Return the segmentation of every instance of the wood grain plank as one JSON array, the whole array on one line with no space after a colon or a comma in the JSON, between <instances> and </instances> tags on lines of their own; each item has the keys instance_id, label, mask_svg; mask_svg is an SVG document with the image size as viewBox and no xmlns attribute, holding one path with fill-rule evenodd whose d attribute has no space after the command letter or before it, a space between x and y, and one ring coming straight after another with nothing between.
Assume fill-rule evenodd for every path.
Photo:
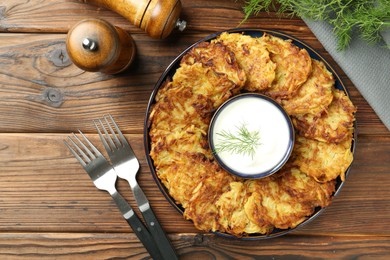
<instances>
[{"instance_id":1,"label":"wood grain plank","mask_svg":"<svg viewBox=\"0 0 390 260\"><path fill-rule=\"evenodd\" d=\"M367 259L388 259L390 247L390 237L350 236L352 237L326 236L294 236L290 235L269 240L255 241L244 241L224 239L210 234L202 235L189 233L187 234L172 234L170 237L181 259L281 259L311 259L315 258L320 259L351 259L363 256ZM113 258L128 259L148 259L149 255L137 239L134 234L120 233L109 234L95 233L0 233L0 257L4 259L76 259L80 258L87 259L109 259Z\"/></svg>"},{"instance_id":2,"label":"wood grain plank","mask_svg":"<svg viewBox=\"0 0 390 260\"><path fill-rule=\"evenodd\" d=\"M142 133L145 114L150 95L159 77L176 55L199 39L197 34L176 40L168 40L164 41L150 40L146 35L138 35L134 37L138 47L138 55L133 65L124 73L115 76L98 73L84 72L71 63L66 53L65 40L65 35L59 34L0 34L0 118L0 132L68 132L87 125L93 119L109 112L120 118L125 132ZM359 134L388 134L387 130L369 105L329 56L325 54L342 78L351 94L351 99L358 108L357 118ZM89 127L85 131L94 131Z\"/></svg>"},{"instance_id":3,"label":"wood grain plank","mask_svg":"<svg viewBox=\"0 0 390 260\"><path fill-rule=\"evenodd\" d=\"M9 1L5 0L0 0L0 32L57 32L66 33L73 24L83 19L91 17L98 17L103 18L133 34L145 34L142 30L136 27L124 18L117 14L109 10L91 4L87 4L80 0L53 0L49 1L35 0L26 1L20 0ZM183 34L187 34L187 32L208 33L239 27L255 27L273 29L278 29L283 28L288 32L295 32L300 33L302 37L309 30L300 19L294 18L282 18L273 13L260 12L258 16L250 18L246 23L241 24L245 15L242 10L242 2L231 0L214 0L210 1L202 0L195 1L187 0L182 0L182 14L181 18L187 20L187 29ZM179 36L179 31L173 34Z\"/></svg>"},{"instance_id":4,"label":"wood grain plank","mask_svg":"<svg viewBox=\"0 0 390 260\"><path fill-rule=\"evenodd\" d=\"M115 205L108 194L96 189L86 173L67 149L63 142L67 135L25 134L0 134L0 210L1 214L0 223L0 230L31 231L38 230L62 232L66 231L113 232L132 232L127 223L122 218ZM184 225L186 232L195 230L189 222L184 221L182 216L167 202L155 183L146 163L141 135L127 135L141 164L141 168L138 179L150 201L156 213L160 218L164 227L169 231L178 230ZM135 202L131 195L130 189L125 181L120 181L117 188L134 207ZM101 151L105 151L97 135L90 135L91 140ZM171 228L166 227L169 224Z\"/></svg>"},{"instance_id":5,"label":"wood grain plank","mask_svg":"<svg viewBox=\"0 0 390 260\"><path fill-rule=\"evenodd\" d=\"M67 125L66 130L75 129L77 121L89 121L109 111L121 111L127 120L127 125L141 131L143 127L143 119L150 93L162 70L161 63L164 59L155 57L155 52L162 48L154 48L150 45L145 48L139 48L138 53L142 60L138 59L128 74L116 76L110 76L99 73L90 73L82 71L69 62L66 53L63 35L0 35L0 42L10 44L0 46L0 98L1 102L0 109L1 120L0 127L1 132L37 132L44 131L53 132L62 131L63 126ZM170 59L174 54L165 45L164 52ZM59 59L61 55L64 62ZM19 44L14 43L19 40ZM139 68L148 68L143 70Z\"/></svg>"},{"instance_id":6,"label":"wood grain plank","mask_svg":"<svg viewBox=\"0 0 390 260\"><path fill-rule=\"evenodd\" d=\"M17 232L32 232L38 230L48 232L132 232L122 218L108 194L96 189L87 175L63 144L66 134L0 134L0 213L0 232L12 231ZM293 233L298 234L309 235L322 234L331 235L354 234L390 235L390 226L383 223L390 223L390 181L388 169L390 168L390 135L379 137L360 138L354 164L343 189L326 211L313 221ZM169 233L188 232L197 232L191 222L187 221L168 203L156 184L151 174L146 161L141 134L126 134L128 139L132 145L141 164L141 170L138 178L163 226ZM135 203L126 182L122 181L118 183L118 188L134 207ZM99 138L96 134L89 134L90 139L103 151Z\"/></svg>"},{"instance_id":7,"label":"wood grain plank","mask_svg":"<svg viewBox=\"0 0 390 260\"><path fill-rule=\"evenodd\" d=\"M14 1L0 0L0 16L1 20L0 27L0 31L7 32L66 32L76 23L80 20L90 17L103 17L111 22L119 23L123 27L132 29L136 32L142 30L138 30L133 26L124 18L109 10L88 4L86 4L82 1L74 0L60 0L48 1L36 0L28 1L18 0Z\"/></svg>"}]
</instances>

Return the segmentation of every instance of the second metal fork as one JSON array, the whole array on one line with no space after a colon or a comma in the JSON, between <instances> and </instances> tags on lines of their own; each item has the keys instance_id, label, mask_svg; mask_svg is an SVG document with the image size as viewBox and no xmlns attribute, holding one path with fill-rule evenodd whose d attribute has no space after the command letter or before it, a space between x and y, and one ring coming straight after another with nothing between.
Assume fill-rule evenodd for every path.
<instances>
[{"instance_id":1,"label":"second metal fork","mask_svg":"<svg viewBox=\"0 0 390 260\"><path fill-rule=\"evenodd\" d=\"M139 169L139 163L132 149L122 133L111 115L106 115L103 119L105 123L100 119L94 121L95 126L99 134L105 148L109 156L114 169L118 176L128 181L139 209L144 218L150 232L165 259L178 259L178 258L174 250L151 208L148 200L139 185L136 179L136 176Z\"/></svg>"},{"instance_id":2,"label":"second metal fork","mask_svg":"<svg viewBox=\"0 0 390 260\"><path fill-rule=\"evenodd\" d=\"M64 141L66 145L84 168L97 188L108 192L112 197L123 216L126 220L145 247L153 259L162 259L162 255L157 247L156 243L147 229L124 198L119 194L115 187L117 176L114 170L110 164L91 142L87 138L80 130L79 132L84 142L73 133L73 138L68 137L68 142ZM84 144L85 142L89 147L89 148Z\"/></svg>"}]
</instances>

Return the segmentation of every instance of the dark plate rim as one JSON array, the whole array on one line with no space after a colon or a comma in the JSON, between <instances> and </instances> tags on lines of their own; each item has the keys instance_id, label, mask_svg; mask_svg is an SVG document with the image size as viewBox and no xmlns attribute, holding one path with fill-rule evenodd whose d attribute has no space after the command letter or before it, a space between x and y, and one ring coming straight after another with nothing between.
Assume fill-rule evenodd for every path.
<instances>
[{"instance_id":1,"label":"dark plate rim","mask_svg":"<svg viewBox=\"0 0 390 260\"><path fill-rule=\"evenodd\" d=\"M167 190L158 178L154 168L153 161L150 156L150 143L148 134L149 124L149 115L154 102L155 97L159 89L168 76L171 74L173 75L177 68L182 57L193 47L202 42L209 41L215 38L223 32L234 33L242 33L256 37L260 37L265 33L285 39L290 39L294 44L300 48L305 48L308 52L311 58L319 60L323 62L329 71L331 71L335 78L335 86L336 88L344 91L349 98L351 95L338 74L328 61L312 47L304 42L288 34L276 30L245 28L235 28L228 30L220 31L209 35L199 40L182 51L168 66L162 74L154 87L148 102L144 122L144 147L148 165L150 169L152 176L160 190L171 205L183 216L183 209L175 203L174 199L170 196ZM219 232L210 232L220 236L232 239L247 240L260 240L278 237L289 233L300 228L309 223L328 208L327 207L319 208L319 207L315 209L314 213L296 227L288 229L279 229L275 228L270 234L253 234L242 237L237 237L230 234ZM336 188L333 197L338 196L349 174L353 161L345 173L345 180L341 181L340 176L337 180ZM354 124L354 130L351 150L354 156L357 139L357 124L355 119Z\"/></svg>"}]
</instances>

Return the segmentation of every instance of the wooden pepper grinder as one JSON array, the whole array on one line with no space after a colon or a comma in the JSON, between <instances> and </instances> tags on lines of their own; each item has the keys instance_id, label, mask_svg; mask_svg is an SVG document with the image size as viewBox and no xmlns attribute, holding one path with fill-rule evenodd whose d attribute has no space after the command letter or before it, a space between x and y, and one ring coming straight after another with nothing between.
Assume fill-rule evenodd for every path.
<instances>
[{"instance_id":1,"label":"wooden pepper grinder","mask_svg":"<svg viewBox=\"0 0 390 260\"><path fill-rule=\"evenodd\" d=\"M76 66L84 70L94 72L98 71L108 74L115 74L123 71L130 65L134 58L136 50L135 44L133 38L121 28L115 27L106 21L101 19L92 18L80 21L69 30L66 43L68 53L70 58Z\"/></svg>"},{"instance_id":2,"label":"wooden pepper grinder","mask_svg":"<svg viewBox=\"0 0 390 260\"><path fill-rule=\"evenodd\" d=\"M114 0L84 0L85 3L90 3L107 8L116 12L124 17L135 25L148 33L151 37L160 39L167 38L175 27L182 32L186 26L186 22L179 19L179 17L181 10L181 4L180 0L120 0L122 1Z\"/></svg>"}]
</instances>

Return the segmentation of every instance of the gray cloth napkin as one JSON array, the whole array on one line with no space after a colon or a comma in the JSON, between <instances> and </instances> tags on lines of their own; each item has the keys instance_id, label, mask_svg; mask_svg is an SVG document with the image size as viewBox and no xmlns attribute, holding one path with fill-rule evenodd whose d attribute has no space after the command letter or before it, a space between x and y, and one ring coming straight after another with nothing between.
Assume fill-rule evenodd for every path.
<instances>
[{"instance_id":1,"label":"gray cloth napkin","mask_svg":"<svg viewBox=\"0 0 390 260\"><path fill-rule=\"evenodd\" d=\"M371 106L385 125L390 131L390 50L379 44L375 45L369 45L358 37L354 37L349 48L343 52L337 51L337 41L332 30L332 26L323 21L315 21L304 19L305 22L332 57L338 64L363 96ZM383 38L389 40L386 44L390 44L389 33L387 31Z\"/></svg>"}]
</instances>

